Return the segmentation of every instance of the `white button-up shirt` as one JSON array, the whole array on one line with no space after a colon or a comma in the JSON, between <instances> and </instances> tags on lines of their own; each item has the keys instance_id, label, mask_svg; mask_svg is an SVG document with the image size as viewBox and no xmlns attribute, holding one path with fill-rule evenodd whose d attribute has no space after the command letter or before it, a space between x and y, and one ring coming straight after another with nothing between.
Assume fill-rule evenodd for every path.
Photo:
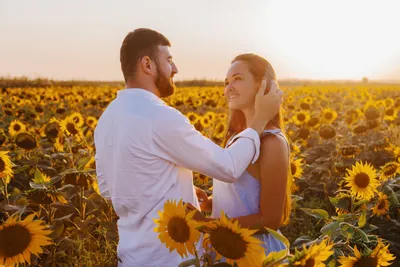
<instances>
[{"instance_id":1,"label":"white button-up shirt","mask_svg":"<svg viewBox=\"0 0 400 267\"><path fill-rule=\"evenodd\" d=\"M198 202L193 185L192 171L199 172L216 179L227 182L233 182L244 172L250 162L255 162L259 156L260 139L256 131L249 128L237 135L238 140L227 149L223 149L204 136L193 127L185 116L177 110L169 106L152 92L142 89L132 88L118 91L117 96L106 109L100 118L94 134L96 169L100 192L103 197L111 199L115 211L119 217L118 223L119 241L117 252L122 262L118 266L177 266L183 259L175 252L171 253L159 239L154 229L156 225L152 219L158 217L157 211L162 210L165 201L169 199L183 200L198 206Z\"/></svg>"}]
</instances>

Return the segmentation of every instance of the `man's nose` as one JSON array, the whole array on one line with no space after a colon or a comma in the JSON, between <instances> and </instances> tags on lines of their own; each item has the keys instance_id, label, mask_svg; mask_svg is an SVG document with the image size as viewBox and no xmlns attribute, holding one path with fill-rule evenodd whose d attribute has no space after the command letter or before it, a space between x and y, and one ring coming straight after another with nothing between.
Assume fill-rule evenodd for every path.
<instances>
[{"instance_id":1,"label":"man's nose","mask_svg":"<svg viewBox=\"0 0 400 267\"><path fill-rule=\"evenodd\" d=\"M178 73L178 70L174 62L173 66L172 71L175 75L176 74Z\"/></svg>"}]
</instances>

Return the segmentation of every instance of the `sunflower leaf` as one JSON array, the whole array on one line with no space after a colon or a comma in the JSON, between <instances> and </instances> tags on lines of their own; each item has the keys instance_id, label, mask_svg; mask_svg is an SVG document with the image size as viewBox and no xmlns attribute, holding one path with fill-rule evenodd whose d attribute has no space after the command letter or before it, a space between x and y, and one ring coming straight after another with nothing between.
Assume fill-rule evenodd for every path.
<instances>
[{"instance_id":1,"label":"sunflower leaf","mask_svg":"<svg viewBox=\"0 0 400 267\"><path fill-rule=\"evenodd\" d=\"M303 208L299 208L307 214L313 217L318 219L322 219L325 220L329 218L329 216L328 212L322 209L317 209Z\"/></svg>"},{"instance_id":2,"label":"sunflower leaf","mask_svg":"<svg viewBox=\"0 0 400 267\"><path fill-rule=\"evenodd\" d=\"M360 217L358 222L358 226L362 228L363 227L364 227L367 221L366 212L367 211L363 211Z\"/></svg>"},{"instance_id":3,"label":"sunflower leaf","mask_svg":"<svg viewBox=\"0 0 400 267\"><path fill-rule=\"evenodd\" d=\"M335 197L329 197L329 199L331 203L334 207L344 209L344 210L348 210L349 206L349 200L348 200L344 198L339 199Z\"/></svg>"},{"instance_id":4,"label":"sunflower leaf","mask_svg":"<svg viewBox=\"0 0 400 267\"><path fill-rule=\"evenodd\" d=\"M265 228L269 233L270 234L277 239L283 243L286 247L288 250L290 247L290 243L288 239L281 234L274 230L266 227Z\"/></svg>"},{"instance_id":5,"label":"sunflower leaf","mask_svg":"<svg viewBox=\"0 0 400 267\"><path fill-rule=\"evenodd\" d=\"M327 224L321 228L320 232L325 235L330 235L338 229L339 229L339 222L335 221L336 222L332 222L328 224Z\"/></svg>"}]
</instances>

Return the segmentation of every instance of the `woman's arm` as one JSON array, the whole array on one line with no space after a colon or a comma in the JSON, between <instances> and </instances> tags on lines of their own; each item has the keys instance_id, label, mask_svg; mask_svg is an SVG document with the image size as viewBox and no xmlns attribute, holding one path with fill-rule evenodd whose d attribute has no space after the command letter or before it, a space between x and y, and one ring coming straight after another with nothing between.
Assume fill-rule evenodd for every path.
<instances>
[{"instance_id":1,"label":"woman's arm","mask_svg":"<svg viewBox=\"0 0 400 267\"><path fill-rule=\"evenodd\" d=\"M260 153L260 192L260 213L234 218L239 221L239 224L243 227L255 229L259 229L264 232L264 227L267 227L276 230L281 226L281 221L283 214L286 194L289 160L289 153L285 139L280 136L271 134L262 138Z\"/></svg>"}]
</instances>

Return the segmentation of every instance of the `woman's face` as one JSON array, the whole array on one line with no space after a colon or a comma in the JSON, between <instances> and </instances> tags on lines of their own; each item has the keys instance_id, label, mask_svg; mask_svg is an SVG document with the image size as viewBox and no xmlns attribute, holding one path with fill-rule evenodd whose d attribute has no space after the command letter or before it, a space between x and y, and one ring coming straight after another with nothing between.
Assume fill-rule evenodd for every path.
<instances>
[{"instance_id":1,"label":"woman's face","mask_svg":"<svg viewBox=\"0 0 400 267\"><path fill-rule=\"evenodd\" d=\"M239 60L232 63L227 73L225 81L225 86L224 93L228 103L229 109L239 110L248 109L254 107L254 103L256 92L258 87L252 75L249 70L247 63Z\"/></svg>"}]
</instances>

